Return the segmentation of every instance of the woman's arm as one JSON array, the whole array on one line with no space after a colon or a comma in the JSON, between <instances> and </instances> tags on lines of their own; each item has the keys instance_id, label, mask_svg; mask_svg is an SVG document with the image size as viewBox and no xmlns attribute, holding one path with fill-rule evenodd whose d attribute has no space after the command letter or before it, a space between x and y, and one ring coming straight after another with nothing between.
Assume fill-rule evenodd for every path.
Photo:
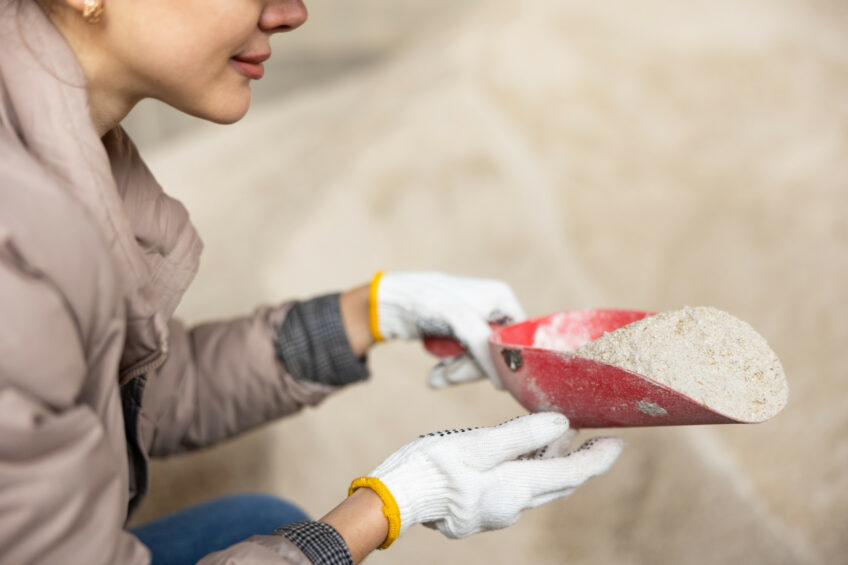
<instances>
[{"instance_id":1,"label":"woman's arm","mask_svg":"<svg viewBox=\"0 0 848 565\"><path fill-rule=\"evenodd\" d=\"M499 376L489 355L488 341L492 323L503 324L514 323L525 319L525 313L509 285L500 280L454 276L432 271L376 273L369 284L345 293L342 307L348 340L356 354L363 355L375 341L398 339L420 339L428 337L454 338L464 346L468 354L439 362L428 377L428 384L435 388L471 381L488 376L497 387L501 387Z\"/></svg>"},{"instance_id":2,"label":"woman's arm","mask_svg":"<svg viewBox=\"0 0 848 565\"><path fill-rule=\"evenodd\" d=\"M515 418L496 426L447 430L421 436L402 447L366 476L352 482L353 494L321 520L332 527L343 539L355 564L379 546L388 546L414 524L425 523L451 538L463 538L475 533L507 527L518 520L523 511L568 495L590 478L606 472L621 453L623 442L616 437L594 438L569 453L571 438L567 417L556 413L538 413Z\"/></svg>"},{"instance_id":3,"label":"woman's arm","mask_svg":"<svg viewBox=\"0 0 848 565\"><path fill-rule=\"evenodd\" d=\"M340 298L340 307L346 334L352 350L357 357L361 357L365 355L370 347L374 345L375 341L370 329L369 322L369 284L365 284L342 294Z\"/></svg>"},{"instance_id":4,"label":"woman's arm","mask_svg":"<svg viewBox=\"0 0 848 565\"><path fill-rule=\"evenodd\" d=\"M382 512L383 502L375 492L367 488L360 488L323 517L320 521L331 525L345 540L354 563L358 563L385 541L388 531L388 522ZM358 357L364 356L375 342L369 326L369 284L365 284L341 294L340 307L346 334L354 354Z\"/></svg>"},{"instance_id":5,"label":"woman's arm","mask_svg":"<svg viewBox=\"0 0 848 565\"><path fill-rule=\"evenodd\" d=\"M364 361L366 351L373 344L368 325L368 288L366 284L341 295L332 295L260 309L249 316L187 328L174 319L170 324L169 356L162 368L148 376L145 394L145 407L150 417L145 421L156 422L156 429L147 434L152 456L163 456L212 444L310 405L314 405L346 384L363 380L368 374Z\"/></svg>"},{"instance_id":6,"label":"woman's arm","mask_svg":"<svg viewBox=\"0 0 848 565\"><path fill-rule=\"evenodd\" d=\"M388 532L388 522L382 511L383 503L379 496L369 488L362 488L357 490L349 497L323 517L320 521L329 524L341 535L347 545L354 563L360 562L386 539Z\"/></svg>"}]
</instances>

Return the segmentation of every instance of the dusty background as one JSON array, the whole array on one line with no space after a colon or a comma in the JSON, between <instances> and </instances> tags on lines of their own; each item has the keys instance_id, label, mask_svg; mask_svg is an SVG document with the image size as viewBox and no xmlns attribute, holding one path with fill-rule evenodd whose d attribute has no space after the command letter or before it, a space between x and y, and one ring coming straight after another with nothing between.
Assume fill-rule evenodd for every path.
<instances>
[{"instance_id":1,"label":"dusty background","mask_svg":"<svg viewBox=\"0 0 848 565\"><path fill-rule=\"evenodd\" d=\"M613 470L566 499L528 513L511 529L452 542L425 528L413 528L392 550L371 556L370 563L592 563L848 563L848 318L848 4L841 2L694 1L582 2L559 0L414 1L410 0L311 1L311 21L298 32L274 38L275 55L245 120L229 128L204 124L145 103L126 122L164 186L186 203L207 244L201 271L180 312L184 318L200 320L246 312L255 305L364 283L376 269L437 269L461 274L502 278L511 283L531 316L577 307L614 306L660 310L703 304L723 308L746 320L766 336L783 361L792 386L789 406L775 420L758 426L625 430L628 448ZM447 427L496 423L522 411L514 401L483 383L441 392L426 390L424 376L432 360L414 343L378 347L371 356L372 381L339 394L317 408L214 449L153 465L153 487L141 520L231 491L266 491L290 498L318 517L341 499L349 481L419 433Z\"/></svg>"}]
</instances>

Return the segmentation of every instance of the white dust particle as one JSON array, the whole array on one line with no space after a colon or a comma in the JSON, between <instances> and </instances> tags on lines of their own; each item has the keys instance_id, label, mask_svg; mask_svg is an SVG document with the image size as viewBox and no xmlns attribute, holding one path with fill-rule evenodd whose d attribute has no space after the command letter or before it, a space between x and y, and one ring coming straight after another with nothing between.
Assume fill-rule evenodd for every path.
<instances>
[{"instance_id":1,"label":"white dust particle","mask_svg":"<svg viewBox=\"0 0 848 565\"><path fill-rule=\"evenodd\" d=\"M663 416L667 415L667 411L658 404L643 400L637 402L637 409L642 412L650 416Z\"/></svg>"},{"instance_id":2,"label":"white dust particle","mask_svg":"<svg viewBox=\"0 0 848 565\"><path fill-rule=\"evenodd\" d=\"M763 421L777 414L787 404L788 387L782 365L763 337L745 322L727 313L712 307L685 307L680 310L666 312L645 318L608 333L576 349L575 354L636 372L668 386L731 418L744 421ZM545 347L543 343L533 345Z\"/></svg>"},{"instance_id":3,"label":"white dust particle","mask_svg":"<svg viewBox=\"0 0 848 565\"><path fill-rule=\"evenodd\" d=\"M562 312L554 315L544 324L538 326L534 335L533 346L548 349L563 351L573 351L590 340L590 328L588 322L592 316L591 311L576 311L574 312Z\"/></svg>"}]
</instances>

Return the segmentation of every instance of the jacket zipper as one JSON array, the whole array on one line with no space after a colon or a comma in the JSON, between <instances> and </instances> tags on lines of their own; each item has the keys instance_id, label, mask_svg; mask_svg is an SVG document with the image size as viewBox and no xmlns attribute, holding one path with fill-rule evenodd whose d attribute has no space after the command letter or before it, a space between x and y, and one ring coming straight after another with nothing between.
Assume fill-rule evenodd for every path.
<instances>
[{"instance_id":1,"label":"jacket zipper","mask_svg":"<svg viewBox=\"0 0 848 565\"><path fill-rule=\"evenodd\" d=\"M159 356L149 362L137 367L130 369L120 377L119 382L121 387L122 386L139 376L148 372L157 370L158 368L162 366L167 359L168 353L168 345L166 341L161 347Z\"/></svg>"}]
</instances>

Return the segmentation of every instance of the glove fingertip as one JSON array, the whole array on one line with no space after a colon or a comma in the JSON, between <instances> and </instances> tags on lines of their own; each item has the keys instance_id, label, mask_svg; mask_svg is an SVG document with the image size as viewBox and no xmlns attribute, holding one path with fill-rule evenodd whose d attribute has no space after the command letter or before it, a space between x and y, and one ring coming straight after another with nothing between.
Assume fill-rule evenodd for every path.
<instances>
[{"instance_id":1,"label":"glove fingertip","mask_svg":"<svg viewBox=\"0 0 848 565\"><path fill-rule=\"evenodd\" d=\"M444 368L440 366L437 366L431 370L427 377L427 384L429 388L436 389L442 389L447 387L451 384L445 377L445 373Z\"/></svg>"},{"instance_id":2,"label":"glove fingertip","mask_svg":"<svg viewBox=\"0 0 848 565\"><path fill-rule=\"evenodd\" d=\"M444 360L435 366L428 377L428 385L434 388L444 388L453 385L476 381L486 376L472 359L467 355L463 355L448 360Z\"/></svg>"},{"instance_id":3,"label":"glove fingertip","mask_svg":"<svg viewBox=\"0 0 848 565\"><path fill-rule=\"evenodd\" d=\"M549 444L564 434L568 428L568 419L564 415L553 412L544 412L521 416L495 427L501 436L501 444L504 456L502 460L511 459L529 451L538 449Z\"/></svg>"},{"instance_id":4,"label":"glove fingertip","mask_svg":"<svg viewBox=\"0 0 848 565\"><path fill-rule=\"evenodd\" d=\"M558 438L553 441L543 448L544 450L540 457L542 459L546 459L560 457L564 456L568 451L571 444L574 438L577 434L578 430L570 428Z\"/></svg>"},{"instance_id":5,"label":"glove fingertip","mask_svg":"<svg viewBox=\"0 0 848 565\"><path fill-rule=\"evenodd\" d=\"M589 458L593 461L593 466L595 470L594 474L599 474L604 472L609 469L622 453L625 443L621 438L615 437L602 437L589 438L580 448L569 454L571 456L581 453L586 453Z\"/></svg>"},{"instance_id":6,"label":"glove fingertip","mask_svg":"<svg viewBox=\"0 0 848 565\"><path fill-rule=\"evenodd\" d=\"M558 437L565 433L569 430L569 421L566 415L560 413L551 411L552 412L539 412L529 415L533 419L550 426L558 428L556 431Z\"/></svg>"}]
</instances>

